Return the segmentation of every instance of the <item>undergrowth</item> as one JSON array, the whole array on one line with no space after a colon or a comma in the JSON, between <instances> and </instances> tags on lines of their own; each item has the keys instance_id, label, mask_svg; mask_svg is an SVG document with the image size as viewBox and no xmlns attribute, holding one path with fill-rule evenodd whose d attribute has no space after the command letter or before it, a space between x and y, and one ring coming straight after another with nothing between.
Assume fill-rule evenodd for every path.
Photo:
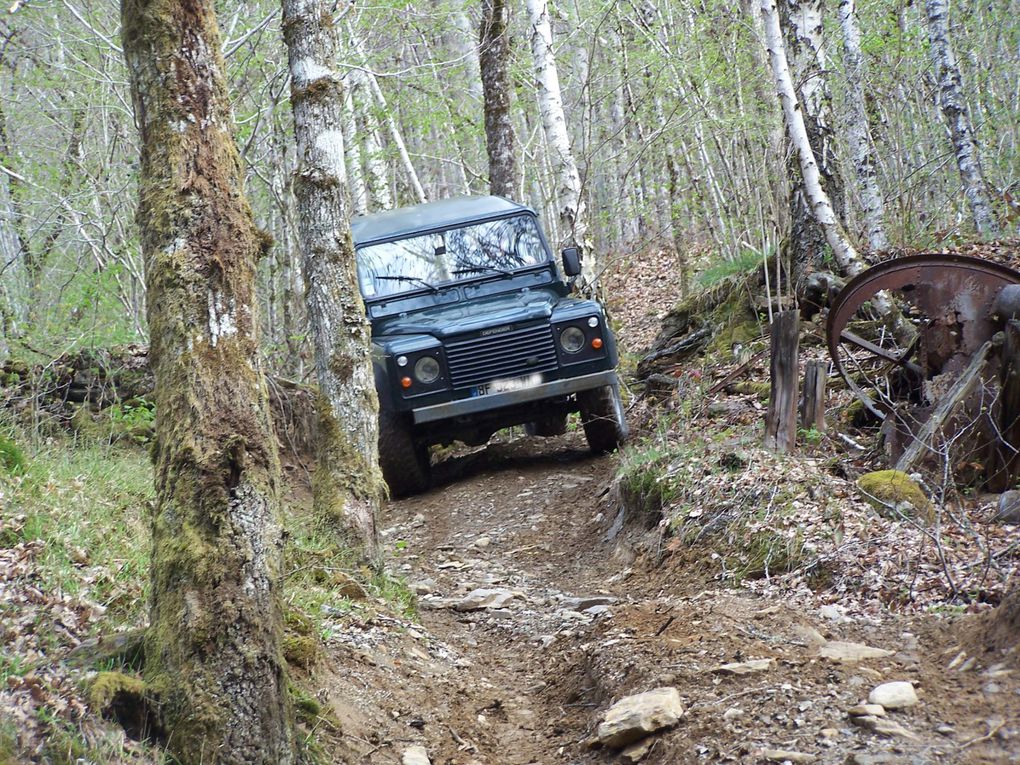
<instances>
[{"instance_id":1,"label":"undergrowth","mask_svg":"<svg viewBox=\"0 0 1020 765\"><path fill-rule=\"evenodd\" d=\"M622 456L618 476L626 505L648 529L659 527L665 548L673 553L683 549L712 561L718 579L736 584L744 580L788 572L809 563L811 555L794 521L794 490L784 486L768 461L775 459L757 450L760 435L755 428L697 428L689 406L660 419L651 435L629 446Z\"/></svg>"},{"instance_id":2,"label":"undergrowth","mask_svg":"<svg viewBox=\"0 0 1020 765\"><path fill-rule=\"evenodd\" d=\"M47 602L60 603L62 598L97 606L74 633L78 640L145 625L147 619L150 552L150 515L154 497L152 465L147 450L130 441L61 436L34 439L14 425L0 424L0 553L30 562L31 584ZM333 627L348 616L359 621L377 611L415 618L415 597L402 579L356 568L348 552L338 547L329 533L314 523L306 492L287 492L283 516L288 538L284 593L289 635L296 619L307 625L305 662L311 664ZM0 622L29 631L31 650L25 654L10 629L0 650L0 689L17 686L36 673L61 678L60 688L79 686L83 678L60 662L71 646L66 632L50 623L58 606L41 606L33 625L25 625L26 612L10 598L0 601ZM53 710L49 701L37 702L32 727L43 732L34 745L47 762L124 762L120 733L102 726L72 724ZM18 741L26 733L10 725L0 703L0 765L6 765L25 753ZM121 413L130 426L149 425L149 409L144 404ZM58 699L63 692L55 685L46 698ZM11 579L11 588L29 586L24 580Z\"/></svg>"}]
</instances>

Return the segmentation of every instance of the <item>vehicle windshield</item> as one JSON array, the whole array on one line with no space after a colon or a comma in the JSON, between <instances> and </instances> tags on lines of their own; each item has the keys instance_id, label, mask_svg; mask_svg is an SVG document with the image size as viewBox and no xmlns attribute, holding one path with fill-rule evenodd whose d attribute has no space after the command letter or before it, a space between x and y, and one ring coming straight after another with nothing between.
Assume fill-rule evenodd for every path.
<instances>
[{"instance_id":1,"label":"vehicle windshield","mask_svg":"<svg viewBox=\"0 0 1020 765\"><path fill-rule=\"evenodd\" d=\"M389 242L362 246L357 249L358 272L363 294L366 298L374 298L431 287L458 280L476 278L480 275L506 273L548 262L549 257L541 238L536 219L530 215L519 216L478 223Z\"/></svg>"}]
</instances>

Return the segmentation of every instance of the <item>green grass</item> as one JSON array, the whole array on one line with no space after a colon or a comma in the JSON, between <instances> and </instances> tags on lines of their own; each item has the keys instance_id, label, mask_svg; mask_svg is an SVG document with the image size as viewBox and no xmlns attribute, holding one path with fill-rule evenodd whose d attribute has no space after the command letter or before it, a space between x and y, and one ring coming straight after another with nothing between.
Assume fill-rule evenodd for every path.
<instances>
[{"instance_id":1,"label":"green grass","mask_svg":"<svg viewBox=\"0 0 1020 765\"><path fill-rule=\"evenodd\" d=\"M760 266L765 262L761 252L748 249L741 252L735 259L718 261L704 270L696 277L695 282L699 287L708 288L715 286L727 278L735 275L747 273Z\"/></svg>"},{"instance_id":2,"label":"green grass","mask_svg":"<svg viewBox=\"0 0 1020 765\"><path fill-rule=\"evenodd\" d=\"M151 464L146 454L137 449L79 442L76 448L61 440L54 440L35 453L21 475L0 477L0 488L10 501L0 510L0 520L9 521L18 516L25 516L16 535L24 542L38 540L44 543L39 555L42 589L83 596L109 609L106 616L110 627L136 623L143 618L148 580L149 543L148 510L153 497ZM0 540L9 544L16 541L9 530Z\"/></svg>"}]
</instances>

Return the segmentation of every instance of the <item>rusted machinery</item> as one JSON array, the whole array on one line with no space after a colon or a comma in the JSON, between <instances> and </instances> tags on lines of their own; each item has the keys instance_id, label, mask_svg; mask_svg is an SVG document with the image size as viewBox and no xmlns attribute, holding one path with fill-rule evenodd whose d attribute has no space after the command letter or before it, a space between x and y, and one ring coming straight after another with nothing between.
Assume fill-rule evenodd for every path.
<instances>
[{"instance_id":1,"label":"rusted machinery","mask_svg":"<svg viewBox=\"0 0 1020 765\"><path fill-rule=\"evenodd\" d=\"M864 404L884 422L893 461L901 468L938 456L964 461L964 480L976 480L1000 489L1015 484L1020 460L1014 459L1020 444L1020 370L1020 321L1020 272L999 263L966 256L937 254L907 256L885 262L856 276L834 299L827 321L827 342L835 367ZM874 298L883 291L898 298L904 314L894 322L869 310ZM957 449L954 457L946 445L950 440ZM941 431L940 446L935 444L937 431Z\"/></svg>"}]
</instances>

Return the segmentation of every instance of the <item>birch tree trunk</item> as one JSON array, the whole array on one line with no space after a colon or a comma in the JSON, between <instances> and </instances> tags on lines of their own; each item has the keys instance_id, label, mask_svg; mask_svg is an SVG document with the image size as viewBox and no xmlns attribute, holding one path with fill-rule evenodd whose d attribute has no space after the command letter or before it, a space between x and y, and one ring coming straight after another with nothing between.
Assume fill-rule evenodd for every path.
<instances>
[{"instance_id":1,"label":"birch tree trunk","mask_svg":"<svg viewBox=\"0 0 1020 765\"><path fill-rule=\"evenodd\" d=\"M552 33L546 0L527 0L531 31L531 40L539 102L546 145L556 179L556 194L561 244L573 243L580 247L584 255L581 278L585 289L596 289L601 267L595 251L590 247L587 212L581 192L580 175L570 144L563 107L559 78L552 47Z\"/></svg>"},{"instance_id":2,"label":"birch tree trunk","mask_svg":"<svg viewBox=\"0 0 1020 765\"><path fill-rule=\"evenodd\" d=\"M505 0L482 0L479 59L484 105L484 119L489 170L489 186L492 194L516 200L521 192L521 175L518 163L511 112L512 98L512 85L509 68L510 57L509 20L509 9Z\"/></svg>"},{"instance_id":3,"label":"birch tree trunk","mask_svg":"<svg viewBox=\"0 0 1020 765\"><path fill-rule=\"evenodd\" d=\"M354 103L352 94L353 86L353 78L349 76L344 78L343 135L351 198L352 202L352 212L356 215L364 215L368 213L368 192L364 178L361 148L359 143Z\"/></svg>"},{"instance_id":4,"label":"birch tree trunk","mask_svg":"<svg viewBox=\"0 0 1020 765\"><path fill-rule=\"evenodd\" d=\"M362 63L363 69L363 81L367 86L381 112L385 117L390 136L396 148L401 162L417 201L422 203L427 201L427 197L411 159L401 132L394 116L388 105L375 74L368 67L368 62L361 39L357 35L352 25L348 24L348 31L353 49Z\"/></svg>"},{"instance_id":5,"label":"birch tree trunk","mask_svg":"<svg viewBox=\"0 0 1020 765\"><path fill-rule=\"evenodd\" d=\"M809 138L802 111L797 99L788 63L775 0L760 0L760 9L765 29L765 39L778 96L782 106L789 136L796 152L801 173L806 200L815 219L820 226L840 268L846 275L854 275L862 270L862 263L858 254L843 232L833 210L831 202L821 183L821 177L818 166Z\"/></svg>"},{"instance_id":6,"label":"birch tree trunk","mask_svg":"<svg viewBox=\"0 0 1020 765\"><path fill-rule=\"evenodd\" d=\"M863 59L859 29L856 15L855 0L840 0L838 10L843 37L843 58L846 71L849 117L847 127L847 137L856 174L857 185L869 247L874 251L881 251L889 247L884 225L884 200L879 189L863 88Z\"/></svg>"},{"instance_id":7,"label":"birch tree trunk","mask_svg":"<svg viewBox=\"0 0 1020 765\"><path fill-rule=\"evenodd\" d=\"M265 254L268 237L257 229L242 189L243 169L234 140L220 41L212 5L176 0L122 0L123 46L131 83L135 117L141 132L140 204L138 212L145 265L156 407L155 486L150 624L145 639L145 694L153 699L171 752L180 763L293 763L295 746L281 646L282 536L279 518L280 469L259 355L255 289L256 261Z\"/></svg>"},{"instance_id":8,"label":"birch tree trunk","mask_svg":"<svg viewBox=\"0 0 1020 765\"><path fill-rule=\"evenodd\" d=\"M950 39L947 0L926 0L925 5L933 62L939 89L939 102L951 134L958 168L965 195L970 205L976 228L982 237L991 238L999 235L999 228L990 202L988 198L976 140L964 98L962 80Z\"/></svg>"},{"instance_id":9,"label":"birch tree trunk","mask_svg":"<svg viewBox=\"0 0 1020 765\"><path fill-rule=\"evenodd\" d=\"M844 196L833 147L831 120L831 98L825 74L826 59L823 47L822 0L779 0L777 7L781 22L786 22L783 29L788 65L802 118L818 172L821 188L825 191L837 220L844 220ZM791 223L790 246L793 256L795 283L800 284L803 276L822 264L827 237L813 213L813 200L801 183L794 180L791 186Z\"/></svg>"},{"instance_id":10,"label":"birch tree trunk","mask_svg":"<svg viewBox=\"0 0 1020 765\"><path fill-rule=\"evenodd\" d=\"M320 431L316 451L317 463L313 480L313 501L318 518L336 528L341 542L359 557L378 564L376 519L384 488L378 461L378 405L370 354L371 338L356 275L354 247L349 224L350 206L347 190L342 126L344 93L340 74L335 69L340 45L328 5L320 0L283 0L283 27L291 77L291 94L299 161L294 183L300 222L299 230L307 284L306 297L314 345L319 394Z\"/></svg>"}]
</instances>

